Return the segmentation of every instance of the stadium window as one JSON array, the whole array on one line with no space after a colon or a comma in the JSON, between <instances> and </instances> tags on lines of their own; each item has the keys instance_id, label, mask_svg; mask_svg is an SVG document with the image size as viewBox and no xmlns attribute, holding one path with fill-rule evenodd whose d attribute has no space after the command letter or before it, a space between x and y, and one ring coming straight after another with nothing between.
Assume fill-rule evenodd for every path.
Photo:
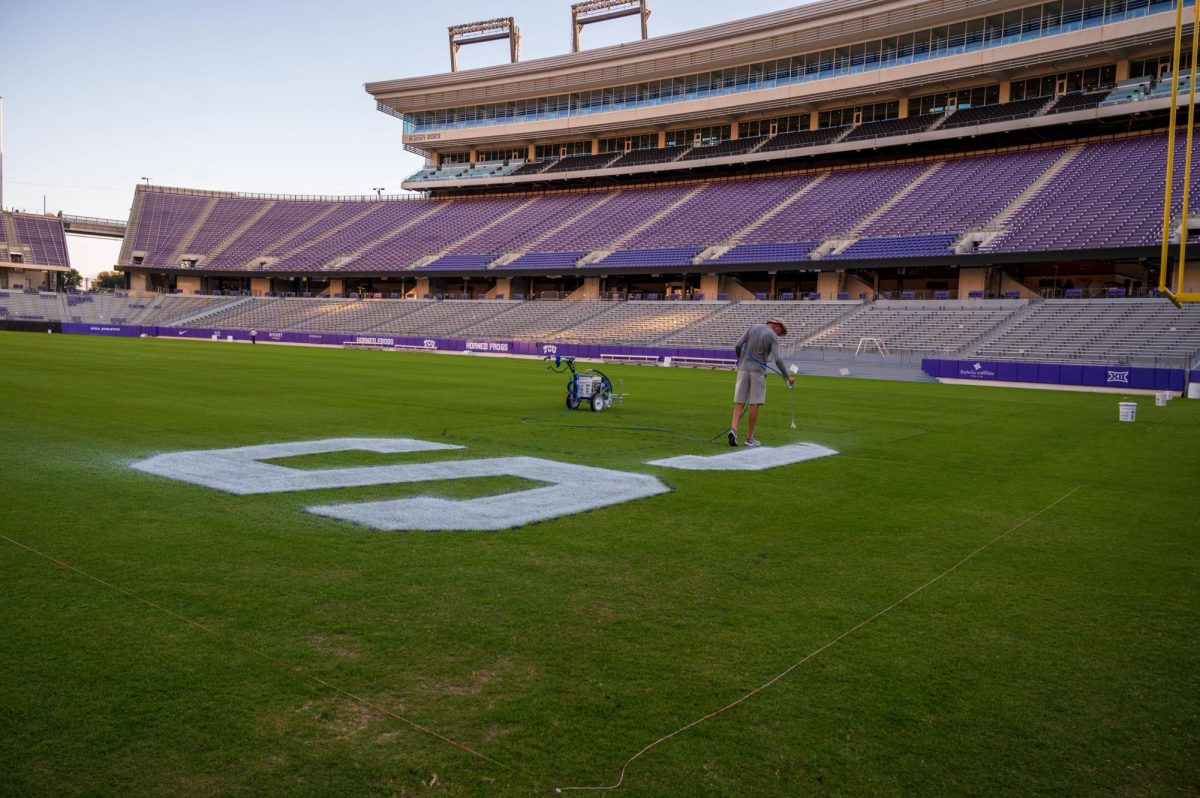
<instances>
[{"instance_id":1,"label":"stadium window","mask_svg":"<svg viewBox=\"0 0 1200 798\"><path fill-rule=\"evenodd\" d=\"M819 65L817 74L819 78L824 78L832 76L834 67L835 54L833 50L824 50L819 53L818 58Z\"/></svg>"},{"instance_id":2,"label":"stadium window","mask_svg":"<svg viewBox=\"0 0 1200 798\"><path fill-rule=\"evenodd\" d=\"M1126 12L1126 19L1143 16L1150 12L1150 0L1129 0Z\"/></svg>"},{"instance_id":3,"label":"stadium window","mask_svg":"<svg viewBox=\"0 0 1200 798\"><path fill-rule=\"evenodd\" d=\"M1102 24L1104 22L1105 0L1086 0L1083 11L1083 27L1090 27Z\"/></svg>"},{"instance_id":4,"label":"stadium window","mask_svg":"<svg viewBox=\"0 0 1200 798\"><path fill-rule=\"evenodd\" d=\"M988 48L996 46L1000 43L1003 33L1003 19L1002 15L994 15L984 18L984 46Z\"/></svg>"},{"instance_id":5,"label":"stadium window","mask_svg":"<svg viewBox=\"0 0 1200 798\"><path fill-rule=\"evenodd\" d=\"M850 47L841 47L835 49L834 54L833 75L838 76L848 74L850 65Z\"/></svg>"},{"instance_id":6,"label":"stadium window","mask_svg":"<svg viewBox=\"0 0 1200 798\"><path fill-rule=\"evenodd\" d=\"M930 47L930 57L938 57L944 55L948 47L948 40L949 36L947 27L939 27L931 30Z\"/></svg>"},{"instance_id":7,"label":"stadium window","mask_svg":"<svg viewBox=\"0 0 1200 798\"><path fill-rule=\"evenodd\" d=\"M966 51L966 22L948 25L949 37L949 43L948 48L949 54L960 54Z\"/></svg>"},{"instance_id":8,"label":"stadium window","mask_svg":"<svg viewBox=\"0 0 1200 798\"><path fill-rule=\"evenodd\" d=\"M984 34L984 19L976 19L968 22L966 25L964 37L964 49L967 53L983 48Z\"/></svg>"},{"instance_id":9,"label":"stadium window","mask_svg":"<svg viewBox=\"0 0 1200 798\"><path fill-rule=\"evenodd\" d=\"M1022 18L1022 14L1020 10L1005 12L1003 19L1003 31L1000 43L1009 44L1019 41L1020 37Z\"/></svg>"},{"instance_id":10,"label":"stadium window","mask_svg":"<svg viewBox=\"0 0 1200 798\"><path fill-rule=\"evenodd\" d=\"M913 61L918 62L927 60L929 56L931 34L930 30L926 30L915 33L913 39Z\"/></svg>"},{"instance_id":11,"label":"stadium window","mask_svg":"<svg viewBox=\"0 0 1200 798\"><path fill-rule=\"evenodd\" d=\"M1079 30L1082 25L1083 0L1063 0L1062 7L1062 11L1061 32L1069 32Z\"/></svg>"},{"instance_id":12,"label":"stadium window","mask_svg":"<svg viewBox=\"0 0 1200 798\"><path fill-rule=\"evenodd\" d=\"M822 53L810 53L806 56L804 81L809 81L816 80L821 78L822 61L821 60Z\"/></svg>"},{"instance_id":13,"label":"stadium window","mask_svg":"<svg viewBox=\"0 0 1200 798\"><path fill-rule=\"evenodd\" d=\"M865 71L873 71L879 69L881 61L881 50L882 44L879 40L865 44Z\"/></svg>"},{"instance_id":14,"label":"stadium window","mask_svg":"<svg viewBox=\"0 0 1200 798\"><path fill-rule=\"evenodd\" d=\"M866 49L865 44L857 44L850 47L849 64L849 73L861 73L865 67Z\"/></svg>"},{"instance_id":15,"label":"stadium window","mask_svg":"<svg viewBox=\"0 0 1200 798\"><path fill-rule=\"evenodd\" d=\"M1052 35L1060 33L1062 13L1062 4L1059 2L1046 3L1042 8L1042 35Z\"/></svg>"},{"instance_id":16,"label":"stadium window","mask_svg":"<svg viewBox=\"0 0 1200 798\"><path fill-rule=\"evenodd\" d=\"M898 53L898 41L897 37L889 37L880 41L880 53L879 60L881 68L886 68L892 66L896 61Z\"/></svg>"},{"instance_id":17,"label":"stadium window","mask_svg":"<svg viewBox=\"0 0 1200 798\"><path fill-rule=\"evenodd\" d=\"M1021 32L1021 40L1023 41L1040 37L1041 33L1041 6L1027 7L1023 11L1023 18Z\"/></svg>"}]
</instances>

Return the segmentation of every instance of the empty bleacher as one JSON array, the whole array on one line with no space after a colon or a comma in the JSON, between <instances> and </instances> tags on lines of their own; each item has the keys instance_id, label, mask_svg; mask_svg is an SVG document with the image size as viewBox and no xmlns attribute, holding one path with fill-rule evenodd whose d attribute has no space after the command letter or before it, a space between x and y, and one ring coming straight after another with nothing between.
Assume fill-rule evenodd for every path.
<instances>
[{"instance_id":1,"label":"empty bleacher","mask_svg":"<svg viewBox=\"0 0 1200 798\"><path fill-rule=\"evenodd\" d=\"M224 297L173 295L159 295L144 314L133 319L134 323L146 326L170 326L177 321L207 311L215 310L238 300Z\"/></svg>"},{"instance_id":2,"label":"empty bleacher","mask_svg":"<svg viewBox=\"0 0 1200 798\"><path fill-rule=\"evenodd\" d=\"M892 353L909 352L951 354L962 350L1007 320L1020 310L1024 303L1020 301L1005 301L962 303L909 301L905 302L879 302L863 306L862 310L804 342L805 348L828 349L854 352L863 338L876 338Z\"/></svg>"},{"instance_id":3,"label":"empty bleacher","mask_svg":"<svg viewBox=\"0 0 1200 798\"><path fill-rule=\"evenodd\" d=\"M951 114L940 129L951 129L992 123L1036 116L1051 102L1052 98L1040 97L1000 104L995 104L961 109Z\"/></svg>"},{"instance_id":4,"label":"empty bleacher","mask_svg":"<svg viewBox=\"0 0 1200 798\"><path fill-rule=\"evenodd\" d=\"M229 307L186 323L182 326L207 328L226 327L236 329L286 330L298 323L321 313L326 308L321 300L262 297L233 303Z\"/></svg>"},{"instance_id":5,"label":"empty bleacher","mask_svg":"<svg viewBox=\"0 0 1200 798\"><path fill-rule=\"evenodd\" d=\"M1164 358L1189 364L1200 351L1200 305L1187 305L1181 310L1164 300L1148 299L1101 299L1097 300L1051 300L1038 304L1006 330L973 351L976 357L997 360L1031 360L1055 362L1088 363L1140 362Z\"/></svg>"},{"instance_id":6,"label":"empty bleacher","mask_svg":"<svg viewBox=\"0 0 1200 798\"><path fill-rule=\"evenodd\" d=\"M330 300L322 313L297 321L291 329L304 331L327 332L360 333L387 326L401 316L414 312L428 305L433 304L432 300L348 300Z\"/></svg>"},{"instance_id":7,"label":"empty bleacher","mask_svg":"<svg viewBox=\"0 0 1200 798\"><path fill-rule=\"evenodd\" d=\"M463 330L462 334L473 337L536 341L557 340L562 332L582 323L588 319L612 309L612 302L596 300L576 300L572 301L533 301L521 303L508 312L498 316L485 319Z\"/></svg>"},{"instance_id":8,"label":"empty bleacher","mask_svg":"<svg viewBox=\"0 0 1200 798\"><path fill-rule=\"evenodd\" d=\"M397 335L440 335L445 336L456 335L483 321L510 311L517 303L482 300L454 300L448 301L422 303L421 307L392 319L369 331Z\"/></svg>"},{"instance_id":9,"label":"empty bleacher","mask_svg":"<svg viewBox=\"0 0 1200 798\"><path fill-rule=\"evenodd\" d=\"M70 294L65 297L67 308L64 320L81 323L128 324L133 322L145 313L153 302L153 298L141 297L133 297L122 294Z\"/></svg>"},{"instance_id":10,"label":"empty bleacher","mask_svg":"<svg viewBox=\"0 0 1200 798\"><path fill-rule=\"evenodd\" d=\"M984 251L1019 252L1029 250L1136 247L1151 246L1159 226L1163 135L1145 135L1089 143L1075 148L1035 148L996 155L982 155L704 183L700 181L543 195L535 200L522 196L374 201L274 200L269 208L256 200L217 217L212 197L141 187L130 223L130 267L179 267L172 258L190 248L199 272L256 270L265 263L273 271L397 272L442 254L485 256L515 254L679 248L804 242L927 234L961 234L984 227L1011 204L1020 201L1003 222L1002 235L985 244ZM1037 182L1064 152L1079 154L1043 184ZM784 137L843 134L848 128L782 134L762 146L771 146ZM212 248L212 253L194 252L197 244ZM1012 110L1009 104L987 108Z\"/></svg>"},{"instance_id":11,"label":"empty bleacher","mask_svg":"<svg viewBox=\"0 0 1200 798\"><path fill-rule=\"evenodd\" d=\"M727 307L727 302L677 302L629 301L613 303L610 310L563 331L552 339L568 343L621 343L633 345L655 343L692 324Z\"/></svg>"},{"instance_id":12,"label":"empty bleacher","mask_svg":"<svg viewBox=\"0 0 1200 798\"><path fill-rule=\"evenodd\" d=\"M63 304L60 295L52 293L26 293L22 291L0 290L0 320L35 321L62 321Z\"/></svg>"},{"instance_id":13,"label":"empty bleacher","mask_svg":"<svg viewBox=\"0 0 1200 798\"><path fill-rule=\"evenodd\" d=\"M799 342L811 337L841 317L861 307L860 302L800 302L751 301L731 303L721 310L668 336L661 343L672 346L706 348L732 348L751 325L765 322L768 318L777 317L784 321L788 330L787 343Z\"/></svg>"}]
</instances>

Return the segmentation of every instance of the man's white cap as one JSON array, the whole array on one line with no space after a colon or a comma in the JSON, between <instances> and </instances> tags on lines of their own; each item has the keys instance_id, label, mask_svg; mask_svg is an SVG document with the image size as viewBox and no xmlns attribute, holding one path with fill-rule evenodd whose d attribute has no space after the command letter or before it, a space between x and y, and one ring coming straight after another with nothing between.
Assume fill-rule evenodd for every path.
<instances>
[{"instance_id":1,"label":"man's white cap","mask_svg":"<svg viewBox=\"0 0 1200 798\"><path fill-rule=\"evenodd\" d=\"M781 329L781 335L786 337L787 333L787 328L785 323L778 317L772 317L766 321L767 324L771 324L778 325Z\"/></svg>"}]
</instances>

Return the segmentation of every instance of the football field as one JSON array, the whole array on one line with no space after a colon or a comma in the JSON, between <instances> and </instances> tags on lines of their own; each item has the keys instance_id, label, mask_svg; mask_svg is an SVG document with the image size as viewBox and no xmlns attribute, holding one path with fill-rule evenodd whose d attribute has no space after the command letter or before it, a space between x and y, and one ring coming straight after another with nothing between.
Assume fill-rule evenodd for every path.
<instances>
[{"instance_id":1,"label":"football field","mask_svg":"<svg viewBox=\"0 0 1200 798\"><path fill-rule=\"evenodd\" d=\"M758 436L766 448L812 442L837 454L761 470L684 470L649 464L666 458L731 454L718 434L729 425L730 372L601 365L629 396L610 412L564 411L565 379L536 360L8 333L0 350L0 529L0 795L513 796L617 785L626 796L1193 794L1200 789L1200 402L1140 397L1137 423L1118 423L1116 395L803 377L797 382L795 431L786 389L773 377ZM284 475L241 493L130 467L157 455L350 438L421 441L425 451L367 451L339 443L293 457L284 449L213 461L212 482L261 473ZM547 519L492 531L384 531L309 510L314 507L389 506L392 519L485 517L466 502L532 492ZM388 467L432 465L428 478L388 481ZM354 468L385 477L322 482ZM625 484L663 488L618 501ZM517 467L487 471L495 458L522 458Z\"/></svg>"}]
</instances>

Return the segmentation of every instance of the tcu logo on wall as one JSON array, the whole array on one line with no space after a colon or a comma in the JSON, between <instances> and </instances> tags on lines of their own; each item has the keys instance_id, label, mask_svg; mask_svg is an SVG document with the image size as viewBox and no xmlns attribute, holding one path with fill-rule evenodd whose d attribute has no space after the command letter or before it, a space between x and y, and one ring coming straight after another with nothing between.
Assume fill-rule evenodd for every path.
<instances>
[{"instance_id":1,"label":"tcu logo on wall","mask_svg":"<svg viewBox=\"0 0 1200 798\"><path fill-rule=\"evenodd\" d=\"M654 476L521 456L309 470L262 462L266 460L343 451L403 453L463 450L462 446L409 439L346 438L162 454L132 464L132 468L154 475L191 483L237 495L265 494L489 477L516 477L542 482L545 486L474 499L458 500L427 496L390 500L308 506L306 512L356 523L378 530L499 530L596 509L669 492L669 488ZM655 466L691 470L758 470L836 454L833 450L808 443L775 448L748 449L711 457L685 456L650 462Z\"/></svg>"}]
</instances>

